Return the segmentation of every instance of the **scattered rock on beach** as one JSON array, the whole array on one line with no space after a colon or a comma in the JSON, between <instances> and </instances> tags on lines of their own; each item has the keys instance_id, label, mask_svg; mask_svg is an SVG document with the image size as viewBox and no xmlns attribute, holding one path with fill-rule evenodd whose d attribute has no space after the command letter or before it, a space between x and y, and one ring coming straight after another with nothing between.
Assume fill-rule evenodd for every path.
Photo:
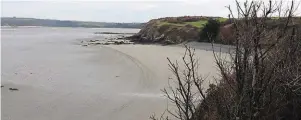
<instances>
[{"instance_id":1,"label":"scattered rock on beach","mask_svg":"<svg viewBox=\"0 0 301 120\"><path fill-rule=\"evenodd\" d=\"M14 88L9 88L10 91L18 91L20 89Z\"/></svg>"},{"instance_id":2,"label":"scattered rock on beach","mask_svg":"<svg viewBox=\"0 0 301 120\"><path fill-rule=\"evenodd\" d=\"M125 39L120 40L122 39L119 39L115 38L117 39L109 38L111 40L106 41L94 40L89 40L85 42L82 42L86 44L82 44L82 46L95 45L114 45L129 44L134 44L134 43L128 40L123 40Z\"/></svg>"},{"instance_id":3,"label":"scattered rock on beach","mask_svg":"<svg viewBox=\"0 0 301 120\"><path fill-rule=\"evenodd\" d=\"M125 43L122 41L115 41L114 44L118 45L123 44Z\"/></svg>"},{"instance_id":4,"label":"scattered rock on beach","mask_svg":"<svg viewBox=\"0 0 301 120\"><path fill-rule=\"evenodd\" d=\"M95 42L100 40L89 40L89 42Z\"/></svg>"}]
</instances>

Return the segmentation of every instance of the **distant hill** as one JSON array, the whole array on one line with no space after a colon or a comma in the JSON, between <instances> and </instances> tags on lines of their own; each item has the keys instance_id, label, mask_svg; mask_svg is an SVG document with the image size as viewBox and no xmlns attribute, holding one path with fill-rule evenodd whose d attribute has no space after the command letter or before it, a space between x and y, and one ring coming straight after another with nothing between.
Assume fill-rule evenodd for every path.
<instances>
[{"instance_id":1,"label":"distant hill","mask_svg":"<svg viewBox=\"0 0 301 120\"><path fill-rule=\"evenodd\" d=\"M122 23L104 22L98 22L80 21L62 20L43 19L27 18L6 17L5 17L1 17L1 26L38 26L57 27L78 27L97 28L141 28L143 24L144 23Z\"/></svg>"}]
</instances>

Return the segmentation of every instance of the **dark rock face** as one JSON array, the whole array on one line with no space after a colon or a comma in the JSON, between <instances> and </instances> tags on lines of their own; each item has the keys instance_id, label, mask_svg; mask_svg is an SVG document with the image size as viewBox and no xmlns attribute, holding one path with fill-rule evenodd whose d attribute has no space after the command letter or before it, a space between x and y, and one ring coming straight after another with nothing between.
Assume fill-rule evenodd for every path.
<instances>
[{"instance_id":1,"label":"dark rock face","mask_svg":"<svg viewBox=\"0 0 301 120\"><path fill-rule=\"evenodd\" d=\"M170 44L174 44L181 43L185 41L189 41L198 40L199 38L199 28L195 27L191 25L182 25L184 26L173 24L159 24L160 21L158 20L150 20L140 31L140 32L130 37L129 38L136 42L147 43L155 43Z\"/></svg>"}]
</instances>

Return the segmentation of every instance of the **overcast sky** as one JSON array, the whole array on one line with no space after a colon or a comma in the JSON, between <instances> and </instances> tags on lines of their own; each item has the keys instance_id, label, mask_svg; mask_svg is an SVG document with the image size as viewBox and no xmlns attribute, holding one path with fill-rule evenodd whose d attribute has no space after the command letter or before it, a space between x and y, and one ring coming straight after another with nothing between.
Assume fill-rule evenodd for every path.
<instances>
[{"instance_id":1,"label":"overcast sky","mask_svg":"<svg viewBox=\"0 0 301 120\"><path fill-rule=\"evenodd\" d=\"M22 17L45 18L49 19L72 20L88 21L111 22L146 22L151 19L170 16L198 15L199 16L219 16L226 17L228 14L228 10L224 7L227 5L234 5L234 0L186 0L168 1L164 0L134 1L122 0L116 1L85 1L59 0L53 1L49 0L39 1L21 1L3 0L1 7L1 17Z\"/></svg>"}]
</instances>

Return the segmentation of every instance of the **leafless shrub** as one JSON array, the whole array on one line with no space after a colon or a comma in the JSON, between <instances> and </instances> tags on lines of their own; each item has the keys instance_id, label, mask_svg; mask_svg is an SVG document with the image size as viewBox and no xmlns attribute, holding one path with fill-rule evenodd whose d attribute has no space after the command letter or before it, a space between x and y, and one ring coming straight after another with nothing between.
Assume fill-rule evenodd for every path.
<instances>
[{"instance_id":1,"label":"leafless shrub","mask_svg":"<svg viewBox=\"0 0 301 120\"><path fill-rule=\"evenodd\" d=\"M211 85L205 94L203 82L205 79L197 75L197 61L194 57L194 50L188 47L182 60L184 64L185 68L184 72L180 72L178 62L173 63L169 60L171 70L176 77L176 85L163 90L169 100L174 103L177 109L175 111L167 110L167 112L177 119L184 120L194 120L198 119L213 120L272 120L297 120L301 119L301 28L300 23L296 23L294 16L296 8L294 1L291 2L288 9L284 9L283 2L274 2L270 1L267 3L257 1L245 2L241 5L237 0L237 15L235 15L230 7L226 7L230 10L230 17L234 26L234 39L233 44L235 48L229 52L230 62L222 57L214 51L213 52L217 66L222 78L217 85ZM276 20L270 17L278 15ZM161 119L171 119L167 117L161 117ZM156 119L153 115L152 119Z\"/></svg>"},{"instance_id":2,"label":"leafless shrub","mask_svg":"<svg viewBox=\"0 0 301 120\"><path fill-rule=\"evenodd\" d=\"M175 110L171 110L167 109L167 111L171 116L171 117L182 120L188 120L196 116L195 114L197 110L198 106L201 102L205 103L208 102L204 99L205 97L205 93L203 87L203 83L204 79L200 76L197 73L198 67L198 63L197 59L194 58L195 54L195 49L186 46L185 45L186 49L184 56L182 57L182 61L184 65L184 70L180 69L179 65L177 61L174 63L168 58L167 58L169 62L169 67L173 74L174 74L176 81L176 85L169 85L169 87L162 90L165 94L168 99L175 105L177 109ZM163 117L163 113L159 119L162 120L166 120L171 119L167 117ZM155 116L151 116L151 119L156 120Z\"/></svg>"},{"instance_id":3,"label":"leafless shrub","mask_svg":"<svg viewBox=\"0 0 301 120\"><path fill-rule=\"evenodd\" d=\"M216 57L216 62L222 74L223 78L227 83L231 91L234 95L232 99L230 111L230 119L278 119L278 118L291 116L290 119L298 119L298 113L294 113L294 109L286 112L288 116L281 116L276 112L283 110L290 104L294 104L300 107L300 103L294 103L301 97L297 93L301 83L299 75L300 65L300 37L296 37L298 28L294 25L293 15L295 8L293 0L291 3L290 7L284 11L284 16L278 16L279 20L276 21L280 23L275 25L270 23L271 19L268 19L275 13L283 10L281 1L279 4L271 2L270 0L268 4L261 2L251 1L253 2L245 2L242 7L237 1L238 18L233 21L235 32L235 39L234 44L236 48L234 53L231 53L232 58L231 67L234 71L225 71L230 65L226 65ZM232 17L234 17L233 13L230 7L228 7ZM289 84L292 82L297 83L293 85ZM231 84L230 81L234 82L236 84ZM235 75L233 77L228 75ZM293 113L292 115L288 115L288 114Z\"/></svg>"}]
</instances>

